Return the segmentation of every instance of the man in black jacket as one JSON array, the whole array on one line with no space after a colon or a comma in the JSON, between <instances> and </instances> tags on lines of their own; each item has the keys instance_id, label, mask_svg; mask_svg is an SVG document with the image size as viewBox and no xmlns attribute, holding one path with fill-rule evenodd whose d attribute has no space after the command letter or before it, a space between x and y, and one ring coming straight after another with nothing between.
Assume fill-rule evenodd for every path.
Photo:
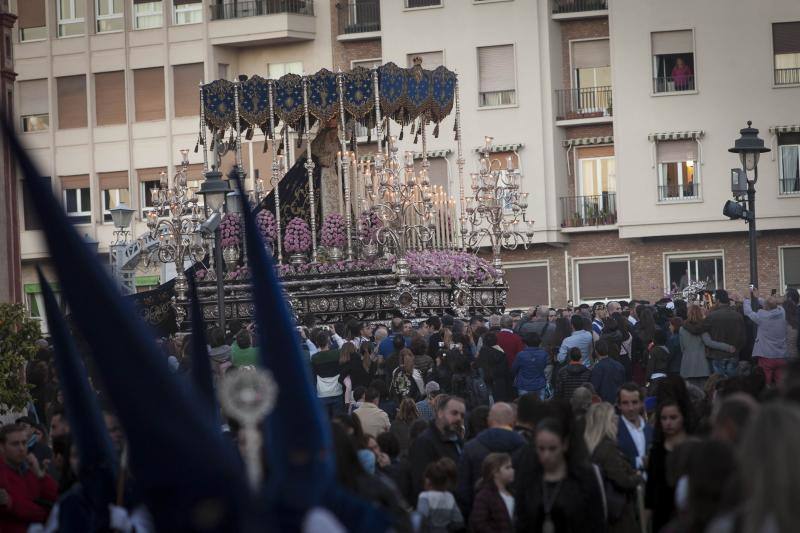
<instances>
[{"instance_id":1,"label":"man in black jacket","mask_svg":"<svg viewBox=\"0 0 800 533\"><path fill-rule=\"evenodd\" d=\"M448 457L458 464L463 448L463 426L466 407L463 399L453 396L442 395L437 404L435 421L413 443L409 451L409 458L411 465L413 496L414 501L423 488L425 470L427 466L443 457Z\"/></svg>"},{"instance_id":2,"label":"man in black jacket","mask_svg":"<svg viewBox=\"0 0 800 533\"><path fill-rule=\"evenodd\" d=\"M507 403L498 402L491 407L488 417L488 428L482 431L474 438L465 444L458 469L458 487L456 496L463 515L469 517L475 493L475 486L481 475L481 471L484 459L491 453L505 453L512 455L521 447L526 444L525 438L514 430L515 417L513 408Z\"/></svg>"}]
</instances>

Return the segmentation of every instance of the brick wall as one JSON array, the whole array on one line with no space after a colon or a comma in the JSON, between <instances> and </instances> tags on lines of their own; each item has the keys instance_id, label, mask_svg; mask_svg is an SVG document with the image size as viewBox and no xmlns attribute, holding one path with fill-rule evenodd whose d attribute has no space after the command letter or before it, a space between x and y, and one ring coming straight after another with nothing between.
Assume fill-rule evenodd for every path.
<instances>
[{"instance_id":1,"label":"brick wall","mask_svg":"<svg viewBox=\"0 0 800 533\"><path fill-rule=\"evenodd\" d=\"M721 250L724 255L723 268L726 288L742 291L749 285L749 247L746 233L709 235L673 238L620 239L616 231L571 234L569 243L561 247L541 244L527 250L520 249L503 253L504 262L548 260L550 269L550 295L551 305L558 307L565 305L568 299L575 299L574 288L571 281L572 273L572 259L620 255L630 256L631 288L633 298L655 301L663 297L665 272L664 253ZM781 293L779 267L779 246L800 246L800 230L762 232L758 235L758 255L759 285L764 292L777 287ZM565 272L565 251L569 272ZM571 280L567 290L567 274Z\"/></svg>"},{"instance_id":2,"label":"brick wall","mask_svg":"<svg viewBox=\"0 0 800 533\"><path fill-rule=\"evenodd\" d=\"M346 41L342 42L337 39L338 33L338 16L341 9L337 9L338 0L330 0L331 4L332 65L334 73L339 69L345 71L350 70L351 61L356 60L382 58L382 53L381 42L380 38L361 41Z\"/></svg>"}]
</instances>

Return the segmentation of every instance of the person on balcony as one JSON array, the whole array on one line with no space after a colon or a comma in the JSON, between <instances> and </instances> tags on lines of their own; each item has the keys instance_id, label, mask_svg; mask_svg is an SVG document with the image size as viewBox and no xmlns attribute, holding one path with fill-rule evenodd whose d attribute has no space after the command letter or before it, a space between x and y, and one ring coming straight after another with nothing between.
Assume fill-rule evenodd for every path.
<instances>
[{"instance_id":1,"label":"person on balcony","mask_svg":"<svg viewBox=\"0 0 800 533\"><path fill-rule=\"evenodd\" d=\"M693 73L691 67L686 63L682 57L678 57L671 73L672 78L675 86L675 90L687 90L691 89Z\"/></svg>"}]
</instances>

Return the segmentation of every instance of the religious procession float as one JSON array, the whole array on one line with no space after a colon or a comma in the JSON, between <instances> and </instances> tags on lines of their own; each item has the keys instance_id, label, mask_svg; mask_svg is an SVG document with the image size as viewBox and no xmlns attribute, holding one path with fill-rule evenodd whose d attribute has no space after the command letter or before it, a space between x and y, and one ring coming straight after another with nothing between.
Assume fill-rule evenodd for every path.
<instances>
[{"instance_id":1,"label":"religious procession float","mask_svg":"<svg viewBox=\"0 0 800 533\"><path fill-rule=\"evenodd\" d=\"M284 286L287 300L298 319L312 313L322 323L333 323L348 317L366 321L384 321L399 313L410 318L449 313L458 316L503 312L507 290L499 250L531 243L533 222L526 220L527 194L520 192L521 175L512 160L493 160L491 137L481 150L479 171L473 174L466 194L457 74L443 67L426 71L417 60L411 69L388 63L373 69L356 68L346 73L323 70L308 76L289 74L274 80L254 76L236 81L219 80L200 86L201 119L197 150L203 150L204 179L197 193L187 186L188 156L172 180L163 174L159 188L152 191L156 208L148 214L149 234L134 244L147 257L176 265L176 279L159 289L134 296L144 318L155 325L168 317L181 329L187 328L188 277L194 277L205 321L252 320L254 311L245 251L240 201L249 201L256 211L258 228ZM428 135L438 136L441 121L453 111L459 199L449 198L429 173ZM242 139L251 140L257 128L266 136L262 149L272 157L267 183L257 175L246 181L242 165ZM410 134L422 151L399 153L398 140ZM236 191L234 175L252 185L252 196L243 199ZM493 251L490 261L475 253L484 245ZM231 169L221 169L223 157L236 155ZM301 155L292 164L286 161L295 148ZM294 133L297 146L290 146L290 132Z\"/></svg>"}]
</instances>

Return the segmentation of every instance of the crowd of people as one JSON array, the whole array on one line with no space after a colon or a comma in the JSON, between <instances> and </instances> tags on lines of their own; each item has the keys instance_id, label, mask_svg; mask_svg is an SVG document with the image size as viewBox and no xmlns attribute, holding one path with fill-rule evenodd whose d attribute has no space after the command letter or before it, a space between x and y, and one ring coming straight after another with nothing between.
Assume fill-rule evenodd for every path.
<instances>
[{"instance_id":1,"label":"crowd of people","mask_svg":"<svg viewBox=\"0 0 800 533\"><path fill-rule=\"evenodd\" d=\"M413 320L396 317L387 324L350 320L330 326L318 324L308 315L296 331L321 405L331 421L339 484L386 511L397 531L688 532L791 532L800 521L800 511L791 500L800 488L800 467L794 456L800 440L800 362L798 354L798 292L790 288L784 298L716 291L710 304L678 300L610 302L557 310L540 305L522 313L462 319L447 315ZM0 429L0 532L26 532L31 524L46 524L75 485L77 464L50 348L44 340L26 372L32 398L27 415ZM219 380L231 369L258 365L258 338L251 325L233 321L226 332L214 327L207 332L210 362ZM161 342L171 368L178 373L192 373L189 336ZM134 504L112 511L115 529L147 532L146 512L133 512ZM110 409L103 415L117 454L126 447L123 433ZM237 422L225 419L224 430L236 441L239 436Z\"/></svg>"}]
</instances>

